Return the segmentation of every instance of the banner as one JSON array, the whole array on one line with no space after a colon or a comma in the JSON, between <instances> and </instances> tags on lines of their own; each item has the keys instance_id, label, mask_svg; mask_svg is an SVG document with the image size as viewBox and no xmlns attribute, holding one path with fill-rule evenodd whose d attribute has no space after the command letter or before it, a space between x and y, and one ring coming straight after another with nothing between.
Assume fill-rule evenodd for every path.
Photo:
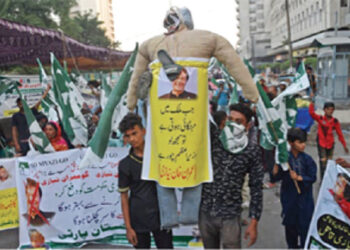
<instances>
[{"instance_id":1,"label":"banner","mask_svg":"<svg viewBox=\"0 0 350 250\"><path fill-rule=\"evenodd\" d=\"M19 224L18 211L17 198L17 194L15 176L15 158L9 159L1 159L0 162L0 231L12 228L16 228Z\"/></svg>"},{"instance_id":2,"label":"banner","mask_svg":"<svg viewBox=\"0 0 350 250\"><path fill-rule=\"evenodd\" d=\"M208 81L207 77L208 59L175 59L176 63L185 67L187 75L182 83L171 82L166 75L159 61L151 64L153 79L150 91L150 102L148 111L145 152L143 163L142 179L155 180L161 185L167 187L188 187L195 186L203 182L207 182L212 181L212 176L210 150L210 145L208 115ZM174 96L175 92L182 93Z\"/></svg>"},{"instance_id":3,"label":"banner","mask_svg":"<svg viewBox=\"0 0 350 250\"><path fill-rule=\"evenodd\" d=\"M102 162L82 169L78 167L86 149L76 149L29 157L23 157L17 158L16 167L16 176L19 201L20 241L20 248L31 248L35 247L50 248L78 247L90 242L117 245L129 245L127 238L121 208L120 195L118 191L118 162L128 154L129 148L108 148ZM174 245L183 247L196 242L197 237L192 237L194 227L188 226L174 230Z\"/></svg>"},{"instance_id":4,"label":"banner","mask_svg":"<svg viewBox=\"0 0 350 250\"><path fill-rule=\"evenodd\" d=\"M350 249L350 176L349 172L334 162L329 160L319 193L317 202L306 240L305 249L327 249L331 248L336 249Z\"/></svg>"},{"instance_id":5,"label":"banner","mask_svg":"<svg viewBox=\"0 0 350 250\"><path fill-rule=\"evenodd\" d=\"M38 101L42 95L44 89L42 85L39 80L39 76L8 76L8 81L2 81L1 85L2 84L8 84L9 81L17 81L21 83L21 86L19 86L19 90L20 90L24 98L30 107L34 106ZM0 95L0 118L10 117L19 110L16 103L16 99L19 97L15 91L11 93L5 93Z\"/></svg>"}]
</instances>

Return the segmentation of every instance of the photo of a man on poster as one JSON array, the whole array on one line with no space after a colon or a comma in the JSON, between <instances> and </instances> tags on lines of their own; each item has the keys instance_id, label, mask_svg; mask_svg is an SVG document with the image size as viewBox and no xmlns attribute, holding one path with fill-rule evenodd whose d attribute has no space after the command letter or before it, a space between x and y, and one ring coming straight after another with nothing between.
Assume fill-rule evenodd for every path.
<instances>
[{"instance_id":1,"label":"photo of a man on poster","mask_svg":"<svg viewBox=\"0 0 350 250\"><path fill-rule=\"evenodd\" d=\"M25 192L27 200L27 213L22 215L22 217L23 215L27 221L28 219L29 224L33 226L41 226L45 224L49 224L49 220L53 218L55 214L55 212L45 212L40 210L40 208L39 208L42 196L42 190L38 182L30 178L27 178L25 186Z\"/></svg>"},{"instance_id":2,"label":"photo of a man on poster","mask_svg":"<svg viewBox=\"0 0 350 250\"><path fill-rule=\"evenodd\" d=\"M189 75L186 69L186 68L183 67L179 75L172 82L171 80L172 88L170 92L159 97L161 99L193 99L197 98L197 95L193 93L189 92L185 90L186 85L189 79Z\"/></svg>"},{"instance_id":3,"label":"photo of a man on poster","mask_svg":"<svg viewBox=\"0 0 350 250\"><path fill-rule=\"evenodd\" d=\"M4 182L9 178L9 174L7 170L4 166L1 165L0 168L0 182Z\"/></svg>"},{"instance_id":4,"label":"photo of a man on poster","mask_svg":"<svg viewBox=\"0 0 350 250\"><path fill-rule=\"evenodd\" d=\"M343 173L338 173L337 178L334 188L329 190L335 200L342 210L347 216L350 220L350 179L347 175Z\"/></svg>"}]
</instances>

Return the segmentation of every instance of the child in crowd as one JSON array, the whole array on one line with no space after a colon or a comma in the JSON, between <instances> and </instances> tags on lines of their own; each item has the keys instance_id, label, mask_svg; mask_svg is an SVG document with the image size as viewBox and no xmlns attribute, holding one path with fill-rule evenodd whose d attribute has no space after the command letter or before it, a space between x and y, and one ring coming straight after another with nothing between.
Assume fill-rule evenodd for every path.
<instances>
[{"instance_id":1,"label":"child in crowd","mask_svg":"<svg viewBox=\"0 0 350 250\"><path fill-rule=\"evenodd\" d=\"M326 102L323 109L324 111L324 115L319 115L315 113L314 107L314 103L311 103L309 107L309 112L312 118L317 121L318 125L317 141L319 158L320 162L320 176L323 180L324 173L327 166L327 161L332 159L333 155L334 145L335 144L334 139L333 130L335 130L338 136L339 140L342 144L346 153L350 152L349 151L346 144L341 128L340 124L338 120L332 116L335 109L334 103L330 102Z\"/></svg>"},{"instance_id":2,"label":"child in crowd","mask_svg":"<svg viewBox=\"0 0 350 250\"><path fill-rule=\"evenodd\" d=\"M315 162L308 154L304 153L307 136L305 132L298 128L293 128L288 131L287 138L291 148L288 161L290 167L290 171L283 171L281 167L276 165L274 167L273 172L275 180L282 180L280 196L282 207L282 223L285 227L285 234L288 248L303 248L307 234L308 228L311 221L314 208L313 193L313 184L316 180L317 167ZM300 189L300 194L298 193L295 182L297 183Z\"/></svg>"},{"instance_id":3,"label":"child in crowd","mask_svg":"<svg viewBox=\"0 0 350 250\"><path fill-rule=\"evenodd\" d=\"M122 159L119 165L119 191L121 194L121 200L122 210L128 241L136 248L151 248L151 240L150 233L152 232L157 248L173 248L172 239L172 234L171 230L160 230L160 220L156 184L154 181L141 180L142 163L145 143L144 139L145 131L143 127L141 117L129 112L122 120L119 125L119 129L123 134L125 141L131 145L129 155Z\"/></svg>"}]
</instances>

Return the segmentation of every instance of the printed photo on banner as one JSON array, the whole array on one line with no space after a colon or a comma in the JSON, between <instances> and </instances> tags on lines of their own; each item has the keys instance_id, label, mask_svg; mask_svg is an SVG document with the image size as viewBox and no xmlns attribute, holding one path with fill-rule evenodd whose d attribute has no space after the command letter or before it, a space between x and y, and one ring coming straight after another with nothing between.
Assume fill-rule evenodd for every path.
<instances>
[{"instance_id":1,"label":"printed photo on banner","mask_svg":"<svg viewBox=\"0 0 350 250\"><path fill-rule=\"evenodd\" d=\"M198 92L198 84L197 69L190 67L184 67L180 73L175 80L172 81L168 78L163 69L160 70L158 86L158 95L159 99L196 99Z\"/></svg>"},{"instance_id":2,"label":"printed photo on banner","mask_svg":"<svg viewBox=\"0 0 350 250\"><path fill-rule=\"evenodd\" d=\"M18 208L17 193L15 175L15 157L10 159L0 159L0 231L18 227L19 223L18 212Z\"/></svg>"},{"instance_id":3,"label":"printed photo on banner","mask_svg":"<svg viewBox=\"0 0 350 250\"><path fill-rule=\"evenodd\" d=\"M340 173L337 175L337 179L334 188L329 190L333 197L335 201L339 206L345 214L350 220L350 177L348 174L344 173Z\"/></svg>"},{"instance_id":4,"label":"printed photo on banner","mask_svg":"<svg viewBox=\"0 0 350 250\"><path fill-rule=\"evenodd\" d=\"M23 214L24 218L29 222L27 223L33 226L41 226L45 224L49 224L49 221L54 217L55 213L56 212L52 212L44 211L40 210L40 202L42 198L43 194L42 188L41 188L39 183L34 180L30 178L26 178L25 188L25 192L27 203L27 213Z\"/></svg>"},{"instance_id":5,"label":"printed photo on banner","mask_svg":"<svg viewBox=\"0 0 350 250\"><path fill-rule=\"evenodd\" d=\"M346 249L350 248L350 173L333 161L328 161L328 163L319 194L318 199L308 233L306 241L305 248L320 249L331 248Z\"/></svg>"},{"instance_id":6,"label":"printed photo on banner","mask_svg":"<svg viewBox=\"0 0 350 250\"><path fill-rule=\"evenodd\" d=\"M9 176L9 172L8 171L4 166L0 165L0 182L4 182L8 180Z\"/></svg>"}]
</instances>

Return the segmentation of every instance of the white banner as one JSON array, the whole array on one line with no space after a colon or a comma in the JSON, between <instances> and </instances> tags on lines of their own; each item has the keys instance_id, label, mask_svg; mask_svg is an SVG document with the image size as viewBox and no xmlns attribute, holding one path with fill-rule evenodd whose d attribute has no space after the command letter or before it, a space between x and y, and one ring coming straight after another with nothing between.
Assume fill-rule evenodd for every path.
<instances>
[{"instance_id":1,"label":"white banner","mask_svg":"<svg viewBox=\"0 0 350 250\"><path fill-rule=\"evenodd\" d=\"M349 172L340 166L336 165L334 161L328 161L328 165L322 183L314 213L309 229L308 235L306 240L305 249L350 249L350 176Z\"/></svg>"},{"instance_id":2,"label":"white banner","mask_svg":"<svg viewBox=\"0 0 350 250\"><path fill-rule=\"evenodd\" d=\"M19 86L19 90L20 90L24 98L29 106L32 107L38 102L42 95L44 90L43 86L40 82L38 75L24 75L22 76L6 76L13 80L21 83L21 86ZM0 97L0 118L7 117L11 117L14 113L18 111L16 100L19 96L15 92L12 94L5 94ZM51 77L50 80L51 83Z\"/></svg>"},{"instance_id":3,"label":"white banner","mask_svg":"<svg viewBox=\"0 0 350 250\"><path fill-rule=\"evenodd\" d=\"M118 190L118 162L128 154L129 148L108 148L102 162L90 167L79 169L79 164L87 149L76 149L28 157L17 158L16 167L16 174L18 194L20 225L20 247L50 247L55 248L60 247L79 246L89 241L99 242L107 244L128 245ZM196 241L197 237L192 237L194 227L182 227L174 231L174 246L185 246L192 245L192 241Z\"/></svg>"},{"instance_id":4,"label":"white banner","mask_svg":"<svg viewBox=\"0 0 350 250\"><path fill-rule=\"evenodd\" d=\"M49 154L44 154L33 157L26 157L18 158L17 165L17 186L19 201L20 233L20 246L42 246L51 242L60 243L72 243L100 239L110 235L125 232L118 191L118 165L120 160L128 154L128 148L110 148L102 162L94 166L82 170L78 169L79 162L85 150L76 149ZM38 238L37 242L33 241Z\"/></svg>"}]
</instances>

